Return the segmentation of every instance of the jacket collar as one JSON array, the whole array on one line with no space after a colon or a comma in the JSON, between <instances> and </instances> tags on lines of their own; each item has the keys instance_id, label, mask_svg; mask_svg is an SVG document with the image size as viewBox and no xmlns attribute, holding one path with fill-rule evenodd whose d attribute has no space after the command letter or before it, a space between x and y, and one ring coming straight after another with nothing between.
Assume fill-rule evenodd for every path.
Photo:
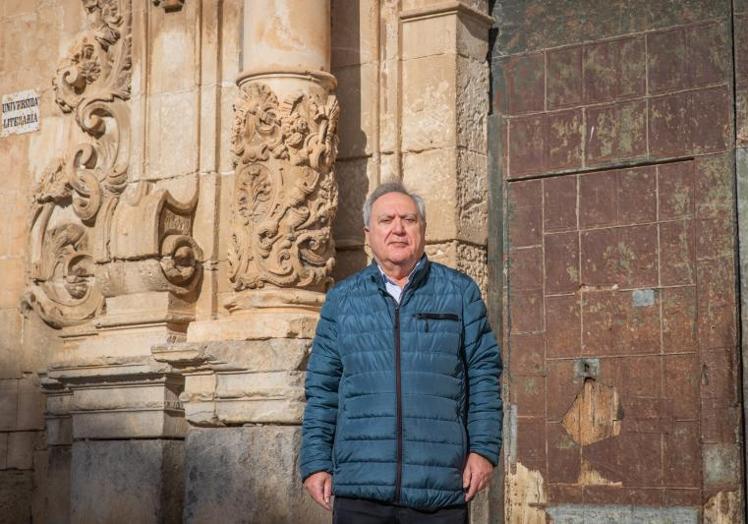
<instances>
[{"instance_id":1,"label":"jacket collar","mask_svg":"<svg viewBox=\"0 0 748 524\"><path fill-rule=\"evenodd\" d=\"M424 254L418 261L406 287L408 289L418 288L428 273L430 266L430 262L427 256ZM376 284L379 289L386 291L384 277L381 272L376 260L372 260L371 264L364 270L365 274Z\"/></svg>"}]
</instances>

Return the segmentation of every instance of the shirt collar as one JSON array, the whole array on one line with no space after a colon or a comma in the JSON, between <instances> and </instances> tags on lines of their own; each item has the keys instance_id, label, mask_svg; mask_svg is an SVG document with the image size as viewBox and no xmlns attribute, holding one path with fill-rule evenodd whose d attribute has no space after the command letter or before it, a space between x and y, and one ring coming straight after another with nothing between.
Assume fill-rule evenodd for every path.
<instances>
[{"instance_id":1,"label":"shirt collar","mask_svg":"<svg viewBox=\"0 0 748 524\"><path fill-rule=\"evenodd\" d=\"M414 266L408 275L407 282L410 282L414 273L423 265L426 258L426 256L424 253ZM399 285L395 281L388 277L380 265L377 262L377 267L384 280L385 283L389 283L395 285Z\"/></svg>"}]
</instances>

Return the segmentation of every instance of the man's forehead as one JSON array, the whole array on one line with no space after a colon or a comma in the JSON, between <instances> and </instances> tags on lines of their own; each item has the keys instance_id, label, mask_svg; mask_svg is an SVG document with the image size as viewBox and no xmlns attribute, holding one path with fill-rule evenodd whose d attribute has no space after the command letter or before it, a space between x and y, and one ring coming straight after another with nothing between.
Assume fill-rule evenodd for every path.
<instances>
[{"instance_id":1,"label":"man's forehead","mask_svg":"<svg viewBox=\"0 0 748 524\"><path fill-rule=\"evenodd\" d=\"M417 206L415 202L410 196L400 193L393 192L381 196L372 204L377 214L388 213L417 213Z\"/></svg>"},{"instance_id":2,"label":"man's forehead","mask_svg":"<svg viewBox=\"0 0 748 524\"><path fill-rule=\"evenodd\" d=\"M376 215L377 217L382 218L387 218L391 217L398 216L402 218L409 217L413 217L413 216L417 217L418 215L417 211L408 211L396 212L392 210L384 210Z\"/></svg>"}]
</instances>

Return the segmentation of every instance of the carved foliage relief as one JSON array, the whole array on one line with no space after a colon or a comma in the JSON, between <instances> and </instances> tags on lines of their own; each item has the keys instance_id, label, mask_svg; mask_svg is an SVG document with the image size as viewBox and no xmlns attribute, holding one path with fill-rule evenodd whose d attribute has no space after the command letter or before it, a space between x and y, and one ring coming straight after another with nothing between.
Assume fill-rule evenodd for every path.
<instances>
[{"instance_id":1,"label":"carved foliage relief","mask_svg":"<svg viewBox=\"0 0 748 524\"><path fill-rule=\"evenodd\" d=\"M232 240L229 252L230 278L236 291L261 288L265 285L323 290L329 286L334 262L334 246L332 238L332 225L337 205L337 189L332 168L337 152L337 127L339 108L335 95L298 94L280 101L266 84L252 82L244 86L235 107L232 147L235 156L236 178Z\"/></svg>"}]
</instances>

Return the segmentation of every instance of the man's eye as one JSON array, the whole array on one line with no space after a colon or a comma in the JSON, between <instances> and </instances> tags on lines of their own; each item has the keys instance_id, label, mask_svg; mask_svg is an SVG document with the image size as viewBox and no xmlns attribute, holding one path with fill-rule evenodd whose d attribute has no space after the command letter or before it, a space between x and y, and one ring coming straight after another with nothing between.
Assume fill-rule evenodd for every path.
<instances>
[{"instance_id":1,"label":"man's eye","mask_svg":"<svg viewBox=\"0 0 748 524\"><path fill-rule=\"evenodd\" d=\"M388 224L392 222L392 219L390 218L383 218L382 220L381 218L379 222L382 224Z\"/></svg>"}]
</instances>

